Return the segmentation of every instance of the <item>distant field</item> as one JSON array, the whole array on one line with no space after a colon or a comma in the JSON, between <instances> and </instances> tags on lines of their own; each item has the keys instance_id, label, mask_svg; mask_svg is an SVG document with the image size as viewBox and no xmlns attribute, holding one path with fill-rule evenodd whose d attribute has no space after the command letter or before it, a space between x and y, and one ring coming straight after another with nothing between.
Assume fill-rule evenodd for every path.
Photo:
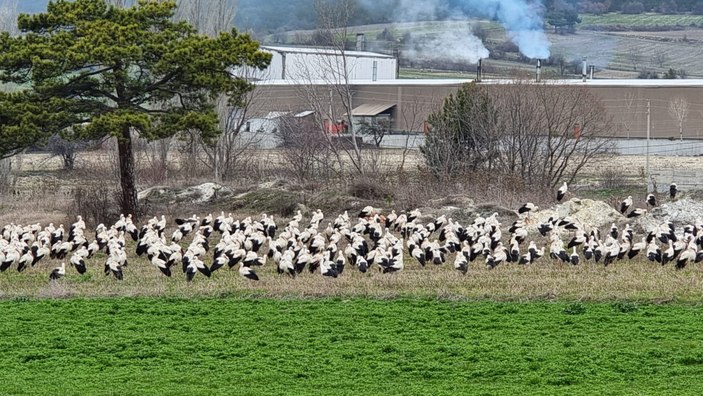
<instances>
[{"instance_id":1,"label":"distant field","mask_svg":"<svg viewBox=\"0 0 703 396\"><path fill-rule=\"evenodd\" d=\"M703 24L703 15L669 15L645 13L634 15L615 13L610 13L601 15L593 15L587 14L581 15L582 21L581 26L596 25L619 25L632 27L641 26L647 27L658 26L684 26L699 25Z\"/></svg>"},{"instance_id":2,"label":"distant field","mask_svg":"<svg viewBox=\"0 0 703 396\"><path fill-rule=\"evenodd\" d=\"M634 31L612 32L612 35L650 39L660 41L703 41L703 29L697 28L691 28L682 30L660 31L651 32L641 31Z\"/></svg>"},{"instance_id":3,"label":"distant field","mask_svg":"<svg viewBox=\"0 0 703 396\"><path fill-rule=\"evenodd\" d=\"M330 300L150 299L74 300L18 300L1 302L0 342L3 352L0 356L0 394L25 395L79 394L84 395L134 395L157 394L188 395L412 395L505 394L698 394L703 387L703 340L699 332L703 314L698 306L676 305L457 302L429 300Z\"/></svg>"}]
</instances>

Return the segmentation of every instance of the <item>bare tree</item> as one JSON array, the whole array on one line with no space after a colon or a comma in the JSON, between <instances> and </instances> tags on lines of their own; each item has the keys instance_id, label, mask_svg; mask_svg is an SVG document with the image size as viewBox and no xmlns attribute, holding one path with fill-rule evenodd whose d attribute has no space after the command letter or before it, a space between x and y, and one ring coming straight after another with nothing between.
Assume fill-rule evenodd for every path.
<instances>
[{"instance_id":1,"label":"bare tree","mask_svg":"<svg viewBox=\"0 0 703 396\"><path fill-rule=\"evenodd\" d=\"M222 181L223 172L227 178L227 173L231 173L236 163L235 159L241 154L239 133L245 121L246 109L233 108L227 105L227 98L221 97L216 100L215 106L217 110L222 134L215 142L204 142L198 133L191 131L185 131L181 137L186 147L181 147L181 151L184 155L184 165L188 175L198 175L198 164L204 162L213 172L214 180ZM232 28L237 6L237 0L178 0L174 19L188 21L200 33L213 37L222 32ZM251 102L250 97L244 100L248 106Z\"/></svg>"},{"instance_id":2,"label":"bare tree","mask_svg":"<svg viewBox=\"0 0 703 396\"><path fill-rule=\"evenodd\" d=\"M627 91L624 96L624 101L625 115L624 113L621 122L626 133L627 138L630 138L630 133L633 125L636 119L638 106L636 96L633 91Z\"/></svg>"},{"instance_id":3,"label":"bare tree","mask_svg":"<svg viewBox=\"0 0 703 396\"><path fill-rule=\"evenodd\" d=\"M282 160L288 165L294 176L298 181L303 182L319 178L328 178L331 173L335 172L334 166L329 166L333 155L327 142L319 138L319 130L315 122L311 122L303 118L288 116L280 117L279 126L275 133L280 142L280 146L282 154Z\"/></svg>"},{"instance_id":4,"label":"bare tree","mask_svg":"<svg viewBox=\"0 0 703 396\"><path fill-rule=\"evenodd\" d=\"M689 104L685 98L681 97L676 97L669 102L669 114L677 123L679 129L680 137L681 142L683 139L683 126L686 121L688 116Z\"/></svg>"},{"instance_id":5,"label":"bare tree","mask_svg":"<svg viewBox=\"0 0 703 396\"><path fill-rule=\"evenodd\" d=\"M12 158L6 158L1 160L0 161L0 193L4 193L9 190L13 183L14 179L12 173Z\"/></svg>"},{"instance_id":6,"label":"bare tree","mask_svg":"<svg viewBox=\"0 0 703 396\"><path fill-rule=\"evenodd\" d=\"M2 0L0 3L0 31L8 32L12 36L19 34L19 30L17 26L17 10L18 0ZM12 158L0 159L0 192L4 192L9 189L13 182L12 169Z\"/></svg>"},{"instance_id":7,"label":"bare tree","mask_svg":"<svg viewBox=\"0 0 703 396\"><path fill-rule=\"evenodd\" d=\"M633 46L631 46L628 50L626 54L627 59L632 66L634 71L637 71L637 69L642 60L642 52L640 48Z\"/></svg>"},{"instance_id":8,"label":"bare tree","mask_svg":"<svg viewBox=\"0 0 703 396\"><path fill-rule=\"evenodd\" d=\"M8 32L12 36L19 34L19 30L17 24L17 20L18 12L17 10L18 0L0 0L0 31Z\"/></svg>"},{"instance_id":9,"label":"bare tree","mask_svg":"<svg viewBox=\"0 0 703 396\"><path fill-rule=\"evenodd\" d=\"M248 120L260 110L254 106L258 102L253 99L257 91L251 91L239 106L232 106L228 104L227 98L222 97L217 100L216 106L219 116L221 134L214 142L201 142L202 147L205 155L204 160L205 165L212 171L215 181L231 180L235 177L241 165L253 157L252 148L256 147L264 137L257 131L245 131Z\"/></svg>"},{"instance_id":10,"label":"bare tree","mask_svg":"<svg viewBox=\"0 0 703 396\"><path fill-rule=\"evenodd\" d=\"M185 20L192 24L200 33L213 37L221 32L230 30L233 26L233 22L237 7L237 0L178 0L175 18L179 20Z\"/></svg>"},{"instance_id":11,"label":"bare tree","mask_svg":"<svg viewBox=\"0 0 703 396\"><path fill-rule=\"evenodd\" d=\"M383 118L381 119L373 119L369 121L365 120L360 122L358 130L359 134L371 136L372 139L377 148L380 148L382 142L384 138L390 131L392 123L392 120L388 118Z\"/></svg>"},{"instance_id":12,"label":"bare tree","mask_svg":"<svg viewBox=\"0 0 703 396\"><path fill-rule=\"evenodd\" d=\"M602 104L586 87L571 87L518 81L503 85L479 86L472 96L488 98L471 114L459 113L443 118L449 121L450 131L455 131L465 123L472 126L464 130L475 135L469 140L462 138L459 142L468 142L479 149L474 156L473 169L484 171L489 170L497 174L515 175L526 183L537 186L553 188L563 181L571 182L582 170L598 156L610 153L613 130L611 119L606 115ZM437 139L432 135L437 133L437 117L430 117L433 124L427 140ZM456 150L451 144L446 150ZM478 128L484 124L491 128ZM484 137L483 129L490 133ZM590 106L581 106L588 102ZM462 148L462 153L468 149Z\"/></svg>"},{"instance_id":13,"label":"bare tree","mask_svg":"<svg viewBox=\"0 0 703 396\"><path fill-rule=\"evenodd\" d=\"M659 49L657 50L656 50L652 56L652 62L660 67L664 67L665 64L669 61L669 57L668 56L663 50Z\"/></svg>"},{"instance_id":14,"label":"bare tree","mask_svg":"<svg viewBox=\"0 0 703 396\"><path fill-rule=\"evenodd\" d=\"M163 182L169 179L170 173L169 153L174 145L174 136L164 138L152 141L140 138L134 146L141 148L143 160L146 162L146 166L141 168L139 172L139 176L142 182L149 185Z\"/></svg>"},{"instance_id":15,"label":"bare tree","mask_svg":"<svg viewBox=\"0 0 703 396\"><path fill-rule=\"evenodd\" d=\"M429 127L427 116L438 107L440 97L435 91L430 91L424 96L415 95L409 100L403 103L403 111L399 111L401 119L405 127L406 138L405 139L400 163L398 166L398 171L403 172L407 156L419 137L417 131L425 132Z\"/></svg>"},{"instance_id":16,"label":"bare tree","mask_svg":"<svg viewBox=\"0 0 703 396\"><path fill-rule=\"evenodd\" d=\"M541 111L537 114L544 118L544 128L542 132L542 160L543 164L542 179L542 184L554 188L562 181L572 182L581 170L598 156L610 154L612 146L613 129L611 117L607 116L603 104L585 87L571 87L540 85L537 98ZM589 103L588 107L582 104Z\"/></svg>"},{"instance_id":17,"label":"bare tree","mask_svg":"<svg viewBox=\"0 0 703 396\"><path fill-rule=\"evenodd\" d=\"M88 143L83 141L74 141L66 140L57 134L55 134L47 141L47 149L51 152L53 156L59 156L62 160L64 170L70 171L74 169L76 159L79 151L87 147Z\"/></svg>"},{"instance_id":18,"label":"bare tree","mask_svg":"<svg viewBox=\"0 0 703 396\"><path fill-rule=\"evenodd\" d=\"M363 159L357 138L358 134L354 122L352 114L353 106L353 93L350 72L352 66L350 57L347 56L346 45L350 38L348 27L355 5L354 0L315 0L314 5L319 24L318 30L324 32L333 38L332 47L334 54L326 56L318 56L318 64L309 66L322 72L318 73L330 89L330 102L335 101L344 114L336 114L336 106L329 105L329 113L323 112L318 114L328 114L330 123L340 119L345 121L350 138L350 144L333 145L335 149L342 150L349 159L356 172L360 174L364 173Z\"/></svg>"}]
</instances>

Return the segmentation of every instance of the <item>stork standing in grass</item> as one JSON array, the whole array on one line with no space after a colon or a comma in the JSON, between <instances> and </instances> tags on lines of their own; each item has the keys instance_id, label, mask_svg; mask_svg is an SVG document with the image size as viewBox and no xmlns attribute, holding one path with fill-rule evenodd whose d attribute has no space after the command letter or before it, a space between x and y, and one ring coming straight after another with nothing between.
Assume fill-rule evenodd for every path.
<instances>
[{"instance_id":1,"label":"stork standing in grass","mask_svg":"<svg viewBox=\"0 0 703 396\"><path fill-rule=\"evenodd\" d=\"M254 281L258 281L260 279L259 278L255 272L250 268L246 266L245 266L243 262L240 262L239 267L239 271L240 275L246 278Z\"/></svg>"},{"instance_id":2,"label":"stork standing in grass","mask_svg":"<svg viewBox=\"0 0 703 396\"><path fill-rule=\"evenodd\" d=\"M53 281L65 276L65 263L62 262L60 266L53 269L49 277L50 280Z\"/></svg>"},{"instance_id":3,"label":"stork standing in grass","mask_svg":"<svg viewBox=\"0 0 703 396\"><path fill-rule=\"evenodd\" d=\"M561 202L566 194L568 190L568 187L566 182L565 181L559 189L558 189L556 197L557 201L557 202Z\"/></svg>"}]
</instances>

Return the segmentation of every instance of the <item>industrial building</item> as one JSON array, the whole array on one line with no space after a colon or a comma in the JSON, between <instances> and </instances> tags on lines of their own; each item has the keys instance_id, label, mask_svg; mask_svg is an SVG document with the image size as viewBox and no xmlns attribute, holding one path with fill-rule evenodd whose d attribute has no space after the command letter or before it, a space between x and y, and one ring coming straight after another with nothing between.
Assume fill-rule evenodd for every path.
<instances>
[{"instance_id":1,"label":"industrial building","mask_svg":"<svg viewBox=\"0 0 703 396\"><path fill-rule=\"evenodd\" d=\"M559 86L587 87L596 97L600 98L608 114L612 116L616 128L615 137L629 139L647 138L647 103L650 111L650 136L654 139L679 139L679 129L669 111L670 102L676 98L683 98L688 104L688 113L683 130L683 139L703 139L703 80L622 80L590 79L585 82L578 80L546 80L540 84ZM383 81L351 81L349 86L353 99L352 116L367 120L376 116L390 119L392 132L426 132L427 126L425 122L428 115L436 109L448 95L456 91L460 86L474 80L428 80L399 79ZM265 112L276 111L299 112L312 109L298 85L293 81L279 80L259 83L257 87L257 100ZM341 118L344 111L329 93L335 90L325 79L308 82L319 93L318 98L333 98L323 105ZM479 84L505 84L510 81L485 79Z\"/></svg>"},{"instance_id":2,"label":"industrial building","mask_svg":"<svg viewBox=\"0 0 703 396\"><path fill-rule=\"evenodd\" d=\"M274 46L262 46L261 49L272 54L271 65L257 77L262 81L289 81L295 83L301 83L318 80L330 82L347 81L384 81L398 79L398 62L394 56L358 50L342 52L336 49Z\"/></svg>"}]
</instances>

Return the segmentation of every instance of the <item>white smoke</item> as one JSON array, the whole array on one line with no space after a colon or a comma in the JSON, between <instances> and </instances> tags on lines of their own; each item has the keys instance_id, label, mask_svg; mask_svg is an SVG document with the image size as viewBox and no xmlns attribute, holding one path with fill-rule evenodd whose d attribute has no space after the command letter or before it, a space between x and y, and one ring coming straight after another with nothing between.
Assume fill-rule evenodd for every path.
<instances>
[{"instance_id":1,"label":"white smoke","mask_svg":"<svg viewBox=\"0 0 703 396\"><path fill-rule=\"evenodd\" d=\"M479 59L486 58L489 56L489 52L479 38L474 35L468 27L444 32L439 35L414 43L411 49L405 52L405 56L414 59L438 59L438 58L466 63L477 63Z\"/></svg>"},{"instance_id":2,"label":"white smoke","mask_svg":"<svg viewBox=\"0 0 703 396\"><path fill-rule=\"evenodd\" d=\"M537 2L529 2L525 0L464 0L462 4L467 16L478 16L498 20L508 32L511 39L518 47L522 54L531 58L548 58L550 54L550 43L544 31L544 21L542 15L544 11L543 6Z\"/></svg>"},{"instance_id":3,"label":"white smoke","mask_svg":"<svg viewBox=\"0 0 703 396\"><path fill-rule=\"evenodd\" d=\"M543 8L541 2L534 0L463 0L458 9L449 9L445 0L398 0L398 10L394 22L432 21L440 17L452 20L464 20L468 17L475 17L495 20L501 23L508 33L509 38L517 45L521 53L530 58L540 58L545 59L550 56L550 43L544 31ZM429 49L429 55L435 58L452 56L463 60L484 58L488 56L488 51L476 36L469 30L443 32L431 41L436 47L421 43L416 43L418 55L421 49ZM380 0L360 0L360 4L369 10L373 10ZM461 50L461 56L456 56Z\"/></svg>"},{"instance_id":4,"label":"white smoke","mask_svg":"<svg viewBox=\"0 0 703 396\"><path fill-rule=\"evenodd\" d=\"M429 37L412 41L410 48L404 55L412 59L435 60L439 59L470 63L477 63L479 59L489 57L489 51L479 38L475 36L467 23L464 27L453 29L441 29ZM408 0L400 0L396 21L412 22L419 21L431 21L436 20L440 17L451 20L466 20L465 16L455 11L450 11L443 0L428 0L424 1ZM422 30L422 25L417 27Z\"/></svg>"}]
</instances>

